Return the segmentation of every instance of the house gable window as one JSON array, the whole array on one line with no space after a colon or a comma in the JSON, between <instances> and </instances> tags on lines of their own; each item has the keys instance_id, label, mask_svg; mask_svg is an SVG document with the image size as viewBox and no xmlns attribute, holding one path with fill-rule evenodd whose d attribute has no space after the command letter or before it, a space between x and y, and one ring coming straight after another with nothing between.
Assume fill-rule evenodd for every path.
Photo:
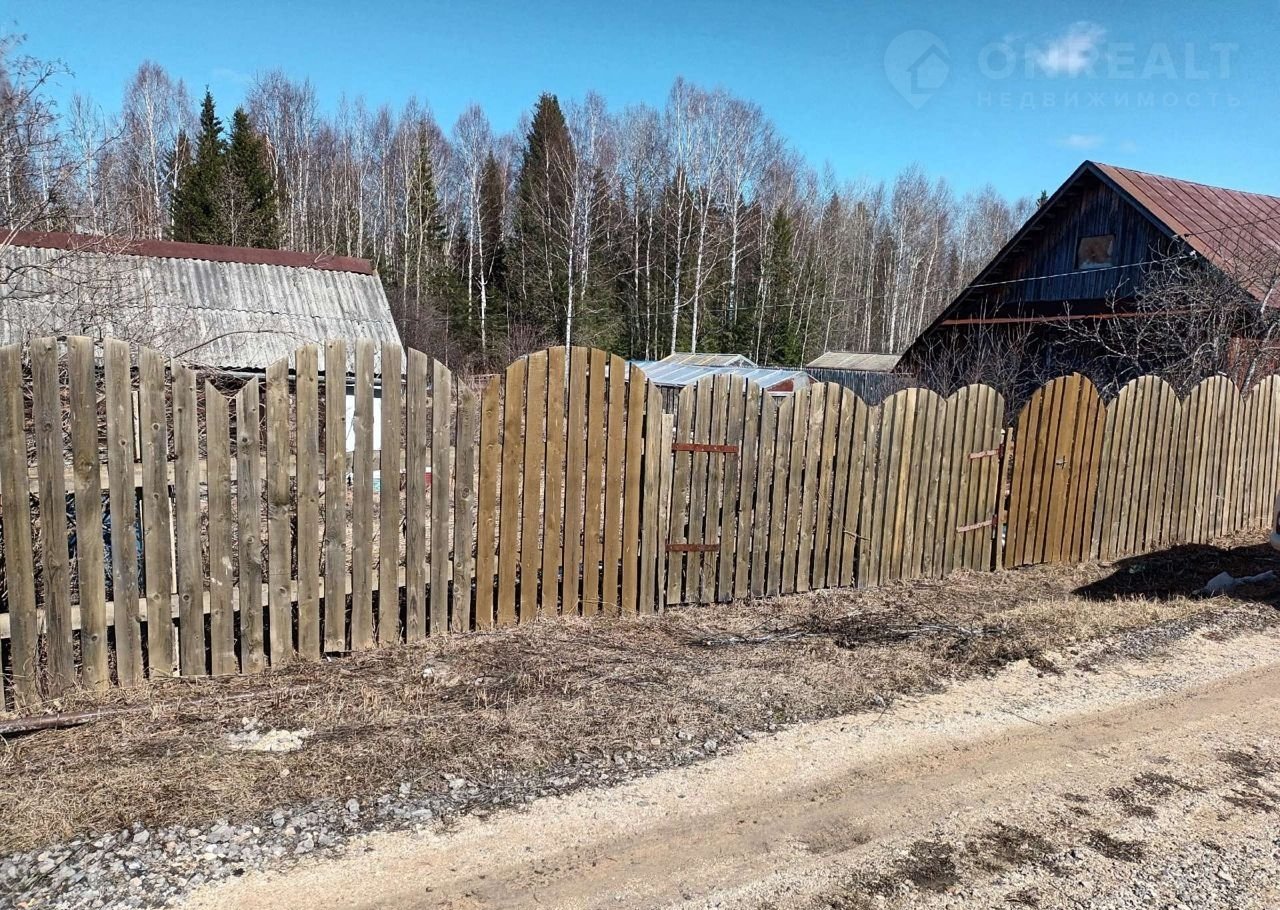
<instances>
[{"instance_id":1,"label":"house gable window","mask_svg":"<svg viewBox=\"0 0 1280 910\"><path fill-rule=\"evenodd\" d=\"M1112 253L1114 242L1114 234L1087 236L1080 239L1077 250L1076 263L1076 269L1081 270L1104 268L1112 265Z\"/></svg>"}]
</instances>

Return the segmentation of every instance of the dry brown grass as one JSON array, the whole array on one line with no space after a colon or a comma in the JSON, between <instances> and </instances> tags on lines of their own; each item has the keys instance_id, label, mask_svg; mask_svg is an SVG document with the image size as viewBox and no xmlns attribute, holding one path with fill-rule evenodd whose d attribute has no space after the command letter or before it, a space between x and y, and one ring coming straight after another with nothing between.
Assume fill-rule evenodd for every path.
<instances>
[{"instance_id":1,"label":"dry brown grass","mask_svg":"<svg viewBox=\"0 0 1280 910\"><path fill-rule=\"evenodd\" d=\"M683 744L675 734L684 731L695 740L886 704L899 694L934 689L947 681L1088 640L1171 621L1199 621L1226 614L1268 623L1270 610L1242 600L1190 598L1187 593L1222 568L1257 572L1276 562L1268 550L1246 547L1172 552L1111 567L1040 568L862 590L843 590L684 610L638 620L569 620L290 667L257 677L155 682L138 689L64 699L62 711L98 706L144 706L146 710L74 729L36 733L4 744L0 759L0 851L7 852L66 837L140 822L150 825L247 819L272 808L388 792L407 780L420 792L442 787L445 773L480 781L538 775L582 756L596 758L633 750L647 752L658 766ZM256 717L267 727L315 730L301 751L282 754L228 751L224 735L239 730L244 717Z\"/></svg>"}]
</instances>

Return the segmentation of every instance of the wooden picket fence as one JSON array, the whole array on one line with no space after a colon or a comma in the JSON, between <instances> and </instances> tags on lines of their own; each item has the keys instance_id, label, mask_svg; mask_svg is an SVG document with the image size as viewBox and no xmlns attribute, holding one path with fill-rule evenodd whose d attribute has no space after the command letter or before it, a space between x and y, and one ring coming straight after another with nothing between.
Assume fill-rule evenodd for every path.
<instances>
[{"instance_id":1,"label":"wooden picket fence","mask_svg":"<svg viewBox=\"0 0 1280 910\"><path fill-rule=\"evenodd\" d=\"M304 347L248 382L197 373L150 350L74 338L0 347L0 699L25 711L74 688L134 684L148 677L258 672L287 662L560 615L637 615L678 603L701 603L1053 562L1112 559L1267 525L1280 474L1280 378L1270 377L1243 396L1225 377L1208 378L1183 401L1154 376L1133 381L1108 405L1083 376L1062 377L1039 389L1008 428L1002 397L986 386L969 386L946 398L924 389L901 390L874 408L832 383L777 397L738 377L710 377L681 391L674 419L643 372L600 350L555 348L522 358L477 390L419 352L357 340L350 373L346 341Z\"/></svg>"}]
</instances>

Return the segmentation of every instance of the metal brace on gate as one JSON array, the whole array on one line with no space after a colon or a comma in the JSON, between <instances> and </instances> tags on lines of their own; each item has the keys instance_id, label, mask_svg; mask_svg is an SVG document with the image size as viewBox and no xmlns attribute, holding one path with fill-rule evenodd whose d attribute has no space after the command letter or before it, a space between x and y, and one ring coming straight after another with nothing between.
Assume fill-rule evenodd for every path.
<instances>
[{"instance_id":1,"label":"metal brace on gate","mask_svg":"<svg viewBox=\"0 0 1280 910\"><path fill-rule=\"evenodd\" d=\"M740 446L729 444L721 444L674 442L671 447L673 452L715 453L724 454L740 454Z\"/></svg>"}]
</instances>

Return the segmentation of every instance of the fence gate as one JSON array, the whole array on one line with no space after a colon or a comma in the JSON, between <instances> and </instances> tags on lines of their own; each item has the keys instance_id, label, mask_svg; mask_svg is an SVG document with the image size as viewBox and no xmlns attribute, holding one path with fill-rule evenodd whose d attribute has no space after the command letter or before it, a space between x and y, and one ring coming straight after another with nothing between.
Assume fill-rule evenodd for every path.
<instances>
[{"instance_id":1,"label":"fence gate","mask_svg":"<svg viewBox=\"0 0 1280 910\"><path fill-rule=\"evenodd\" d=\"M750 549L750 504L741 500L745 439L754 438L760 412L761 388L739 376L708 376L682 389L678 399L675 428L668 455L672 468L669 533L664 542L667 560L666 595L667 602L724 602L747 593ZM754 476L754 450L747 472ZM739 530L746 532L739 547Z\"/></svg>"},{"instance_id":2,"label":"fence gate","mask_svg":"<svg viewBox=\"0 0 1280 910\"><path fill-rule=\"evenodd\" d=\"M638 370L628 376L628 366L620 357L584 347L557 347L519 359L483 391L480 412L480 483L477 513L477 624L481 627L531 622L537 615L650 612L658 608L660 468L661 402L657 388Z\"/></svg>"},{"instance_id":3,"label":"fence gate","mask_svg":"<svg viewBox=\"0 0 1280 910\"><path fill-rule=\"evenodd\" d=\"M1089 558L1093 539L1094 509L1106 412L1094 385L1079 373L1054 380L1035 392L1019 414L1014 435L1014 468L1010 499L1004 566L1011 567L1026 564L1076 562Z\"/></svg>"}]
</instances>

